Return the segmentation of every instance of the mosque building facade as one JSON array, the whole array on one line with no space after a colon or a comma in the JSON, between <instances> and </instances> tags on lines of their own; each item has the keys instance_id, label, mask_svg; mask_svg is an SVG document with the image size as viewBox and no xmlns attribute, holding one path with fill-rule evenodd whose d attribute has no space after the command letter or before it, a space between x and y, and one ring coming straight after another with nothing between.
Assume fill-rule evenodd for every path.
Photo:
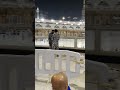
<instances>
[{"instance_id":1,"label":"mosque building facade","mask_svg":"<svg viewBox=\"0 0 120 90\"><path fill-rule=\"evenodd\" d=\"M85 14L86 20L86 42L87 40L86 45L87 43L86 48L86 49L89 54L98 54L103 55L101 54L108 55L118 55L114 53L116 53L120 51L120 43L118 42L120 37L119 27L120 23L120 11L119 13L120 7L120 1L118 0L109 0L109 2L106 0L86 0L85 6L85 10L86 14L85 12L86 16Z\"/></svg>"},{"instance_id":2,"label":"mosque building facade","mask_svg":"<svg viewBox=\"0 0 120 90\"><path fill-rule=\"evenodd\" d=\"M35 19L35 45L38 47L47 47L49 46L48 41L48 36L51 31L51 30L56 29L58 30L60 35L59 46L63 48L70 48L81 49L85 49L85 25L84 21L75 21L77 22L71 21L59 20L55 20L51 19L51 20L43 18L40 18L39 15L40 15L39 12L39 8L37 8L36 13L37 17Z\"/></svg>"},{"instance_id":3,"label":"mosque building facade","mask_svg":"<svg viewBox=\"0 0 120 90\"><path fill-rule=\"evenodd\" d=\"M21 0L23 1L19 0L0 0L0 43L1 41L0 46L4 48L5 48L13 46L19 47L23 46L27 46L31 45L32 42L33 44L33 34L32 36L33 29L34 13L34 6L35 8L33 1L34 0ZM7 43L7 47L6 45Z\"/></svg>"}]
</instances>

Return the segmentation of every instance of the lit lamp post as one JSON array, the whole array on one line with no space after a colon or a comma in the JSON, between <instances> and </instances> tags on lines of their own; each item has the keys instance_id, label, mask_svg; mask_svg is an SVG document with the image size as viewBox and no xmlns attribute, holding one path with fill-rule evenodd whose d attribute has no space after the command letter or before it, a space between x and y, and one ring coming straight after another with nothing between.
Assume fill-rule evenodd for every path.
<instances>
[{"instance_id":1,"label":"lit lamp post","mask_svg":"<svg viewBox=\"0 0 120 90\"><path fill-rule=\"evenodd\" d=\"M46 20L43 18L39 19L43 22Z\"/></svg>"},{"instance_id":2,"label":"lit lamp post","mask_svg":"<svg viewBox=\"0 0 120 90\"><path fill-rule=\"evenodd\" d=\"M53 19L51 19L51 22L55 22L55 20Z\"/></svg>"},{"instance_id":3,"label":"lit lamp post","mask_svg":"<svg viewBox=\"0 0 120 90\"><path fill-rule=\"evenodd\" d=\"M62 17L63 22L65 19L65 17Z\"/></svg>"}]
</instances>

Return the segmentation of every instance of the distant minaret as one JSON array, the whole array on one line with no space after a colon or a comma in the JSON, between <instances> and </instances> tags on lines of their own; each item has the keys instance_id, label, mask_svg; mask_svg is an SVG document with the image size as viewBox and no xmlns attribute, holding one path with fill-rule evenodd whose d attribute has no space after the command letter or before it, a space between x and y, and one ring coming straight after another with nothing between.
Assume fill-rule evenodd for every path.
<instances>
[{"instance_id":1,"label":"distant minaret","mask_svg":"<svg viewBox=\"0 0 120 90\"><path fill-rule=\"evenodd\" d=\"M85 0L83 0L83 5L82 14L82 18L80 19L85 20Z\"/></svg>"},{"instance_id":2,"label":"distant minaret","mask_svg":"<svg viewBox=\"0 0 120 90\"><path fill-rule=\"evenodd\" d=\"M36 11L37 15L37 19L41 18L39 16L39 11L40 13L38 6Z\"/></svg>"}]
</instances>

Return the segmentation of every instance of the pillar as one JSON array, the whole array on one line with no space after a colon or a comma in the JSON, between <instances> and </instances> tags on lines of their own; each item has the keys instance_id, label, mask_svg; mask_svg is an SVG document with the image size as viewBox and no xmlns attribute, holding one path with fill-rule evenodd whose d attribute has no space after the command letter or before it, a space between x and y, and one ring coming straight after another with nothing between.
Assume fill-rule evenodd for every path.
<instances>
[{"instance_id":1,"label":"pillar","mask_svg":"<svg viewBox=\"0 0 120 90\"><path fill-rule=\"evenodd\" d=\"M3 88L3 83L2 85L3 81L2 83L3 79L3 70L4 70L1 64L0 69L0 90L3 90L2 86Z\"/></svg>"},{"instance_id":2,"label":"pillar","mask_svg":"<svg viewBox=\"0 0 120 90\"><path fill-rule=\"evenodd\" d=\"M3 69L1 71L2 75L1 79L2 85L1 89L2 88L1 90L9 90L9 67L7 63L6 63L4 64L3 64L1 69ZM7 61L6 60L6 62L7 62Z\"/></svg>"},{"instance_id":3,"label":"pillar","mask_svg":"<svg viewBox=\"0 0 120 90\"><path fill-rule=\"evenodd\" d=\"M99 30L95 30L95 51L98 52L101 50L101 31Z\"/></svg>"},{"instance_id":4,"label":"pillar","mask_svg":"<svg viewBox=\"0 0 120 90\"><path fill-rule=\"evenodd\" d=\"M74 41L74 47L77 48L77 38L75 38Z\"/></svg>"},{"instance_id":5,"label":"pillar","mask_svg":"<svg viewBox=\"0 0 120 90\"><path fill-rule=\"evenodd\" d=\"M18 89L17 86L17 72L16 68L12 68L10 69L9 78L9 90L17 90Z\"/></svg>"}]
</instances>

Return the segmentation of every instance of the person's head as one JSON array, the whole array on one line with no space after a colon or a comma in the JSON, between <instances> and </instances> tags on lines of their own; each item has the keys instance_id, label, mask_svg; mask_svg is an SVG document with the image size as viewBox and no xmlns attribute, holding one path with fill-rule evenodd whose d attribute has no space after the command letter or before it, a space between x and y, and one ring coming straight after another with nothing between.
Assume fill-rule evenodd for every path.
<instances>
[{"instance_id":1,"label":"person's head","mask_svg":"<svg viewBox=\"0 0 120 90\"><path fill-rule=\"evenodd\" d=\"M52 30L51 33L53 34L55 31L56 30Z\"/></svg>"},{"instance_id":2,"label":"person's head","mask_svg":"<svg viewBox=\"0 0 120 90\"><path fill-rule=\"evenodd\" d=\"M52 76L51 80L52 86L52 90L67 90L68 88L68 79L66 75L62 72L58 73L57 73Z\"/></svg>"},{"instance_id":3,"label":"person's head","mask_svg":"<svg viewBox=\"0 0 120 90\"><path fill-rule=\"evenodd\" d=\"M58 33L58 30L56 28L54 32L57 33Z\"/></svg>"}]
</instances>

